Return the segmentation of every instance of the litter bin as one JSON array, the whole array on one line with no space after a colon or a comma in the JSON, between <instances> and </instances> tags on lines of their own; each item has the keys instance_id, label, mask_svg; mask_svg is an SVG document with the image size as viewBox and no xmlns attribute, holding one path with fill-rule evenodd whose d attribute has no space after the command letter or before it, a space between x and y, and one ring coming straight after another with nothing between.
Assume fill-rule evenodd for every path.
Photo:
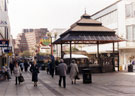
<instances>
[{"instance_id":1,"label":"litter bin","mask_svg":"<svg viewBox=\"0 0 135 96\"><path fill-rule=\"evenodd\" d=\"M128 72L133 72L133 65L131 63L128 67Z\"/></svg>"},{"instance_id":2,"label":"litter bin","mask_svg":"<svg viewBox=\"0 0 135 96\"><path fill-rule=\"evenodd\" d=\"M84 84L88 83L92 83L91 70L90 68L86 68L82 70L83 76L83 82Z\"/></svg>"}]
</instances>

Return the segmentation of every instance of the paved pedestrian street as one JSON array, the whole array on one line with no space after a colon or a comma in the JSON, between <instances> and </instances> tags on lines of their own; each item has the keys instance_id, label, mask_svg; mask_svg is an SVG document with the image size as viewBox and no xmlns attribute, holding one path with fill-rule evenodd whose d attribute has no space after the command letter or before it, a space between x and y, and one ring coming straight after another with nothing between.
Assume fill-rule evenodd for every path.
<instances>
[{"instance_id":1,"label":"paved pedestrian street","mask_svg":"<svg viewBox=\"0 0 135 96\"><path fill-rule=\"evenodd\" d=\"M83 83L82 79L78 80L76 85L72 85L70 79L68 75L66 79L67 81L67 86L66 88L60 87L58 85L58 80L59 78L56 74L54 78L53 78L44 71L40 71L39 78L38 86L36 87L33 86L33 82L31 80L31 75L29 72L27 73L24 72L23 75L25 79L25 82L24 82L19 85L15 85L15 79L13 75L12 78L10 81L1 81L0 84L0 96L135 96L135 73L123 72L104 73L92 74L92 84L83 84ZM81 74L80 77L82 78Z\"/></svg>"}]
</instances>

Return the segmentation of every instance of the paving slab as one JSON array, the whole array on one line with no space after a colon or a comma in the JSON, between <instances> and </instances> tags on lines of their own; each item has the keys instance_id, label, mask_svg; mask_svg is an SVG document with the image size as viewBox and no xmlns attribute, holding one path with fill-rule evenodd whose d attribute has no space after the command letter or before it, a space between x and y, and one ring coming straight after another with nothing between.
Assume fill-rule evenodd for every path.
<instances>
[{"instance_id":1,"label":"paving slab","mask_svg":"<svg viewBox=\"0 0 135 96\"><path fill-rule=\"evenodd\" d=\"M77 80L77 84L72 85L68 74L66 78L67 83L67 87L66 88L60 87L58 85L59 76L55 75L54 78L53 78L44 71L40 71L39 75L39 79L38 86L36 87L33 86L33 82L31 80L31 73L29 72L24 72L23 75L25 79L25 82L24 82L19 85L15 85L15 79L13 75L12 78L12 79L8 81L7 80L0 82L0 96L135 96L135 73L121 72L104 73L92 74L92 83L90 84L83 84L82 75L80 75L80 80Z\"/></svg>"}]
</instances>

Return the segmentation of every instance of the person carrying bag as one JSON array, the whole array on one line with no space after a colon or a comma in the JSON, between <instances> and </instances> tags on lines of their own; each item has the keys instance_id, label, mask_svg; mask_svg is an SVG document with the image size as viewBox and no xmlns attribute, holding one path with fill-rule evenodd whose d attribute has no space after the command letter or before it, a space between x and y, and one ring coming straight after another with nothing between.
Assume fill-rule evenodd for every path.
<instances>
[{"instance_id":1,"label":"person carrying bag","mask_svg":"<svg viewBox=\"0 0 135 96\"><path fill-rule=\"evenodd\" d=\"M71 68L70 71L71 84L76 84L76 79L80 79L78 76L79 71L78 68L77 64L76 64L75 60L72 60L71 64L70 65Z\"/></svg>"},{"instance_id":2,"label":"person carrying bag","mask_svg":"<svg viewBox=\"0 0 135 96\"><path fill-rule=\"evenodd\" d=\"M19 77L21 73L21 70L19 64L18 66L18 62L15 62L14 72L15 78L15 85L17 85L18 81L20 85Z\"/></svg>"}]
</instances>

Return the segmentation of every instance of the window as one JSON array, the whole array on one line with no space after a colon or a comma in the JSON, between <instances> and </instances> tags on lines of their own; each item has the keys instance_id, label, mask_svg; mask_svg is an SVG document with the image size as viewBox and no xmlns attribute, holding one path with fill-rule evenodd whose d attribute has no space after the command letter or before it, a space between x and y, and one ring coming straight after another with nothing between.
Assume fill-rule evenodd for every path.
<instances>
[{"instance_id":1,"label":"window","mask_svg":"<svg viewBox=\"0 0 135 96\"><path fill-rule=\"evenodd\" d=\"M127 4L126 7L126 17L131 17L132 15L132 8L131 4Z\"/></svg>"},{"instance_id":2,"label":"window","mask_svg":"<svg viewBox=\"0 0 135 96\"><path fill-rule=\"evenodd\" d=\"M131 25L126 27L127 29L127 40L130 41L135 41L135 25Z\"/></svg>"},{"instance_id":3,"label":"window","mask_svg":"<svg viewBox=\"0 0 135 96\"><path fill-rule=\"evenodd\" d=\"M4 27L0 27L0 33L4 38L5 36L5 34Z\"/></svg>"},{"instance_id":4,"label":"window","mask_svg":"<svg viewBox=\"0 0 135 96\"><path fill-rule=\"evenodd\" d=\"M133 40L135 40L135 24L133 27Z\"/></svg>"},{"instance_id":5,"label":"window","mask_svg":"<svg viewBox=\"0 0 135 96\"><path fill-rule=\"evenodd\" d=\"M126 15L127 19L129 17L135 17L135 2L132 3L128 4L127 4L125 8L127 9L125 9L126 11Z\"/></svg>"},{"instance_id":6,"label":"window","mask_svg":"<svg viewBox=\"0 0 135 96\"><path fill-rule=\"evenodd\" d=\"M133 15L135 18L135 1L133 4Z\"/></svg>"},{"instance_id":7,"label":"window","mask_svg":"<svg viewBox=\"0 0 135 96\"><path fill-rule=\"evenodd\" d=\"M130 41L132 41L132 26L127 26L127 39Z\"/></svg>"}]
</instances>

